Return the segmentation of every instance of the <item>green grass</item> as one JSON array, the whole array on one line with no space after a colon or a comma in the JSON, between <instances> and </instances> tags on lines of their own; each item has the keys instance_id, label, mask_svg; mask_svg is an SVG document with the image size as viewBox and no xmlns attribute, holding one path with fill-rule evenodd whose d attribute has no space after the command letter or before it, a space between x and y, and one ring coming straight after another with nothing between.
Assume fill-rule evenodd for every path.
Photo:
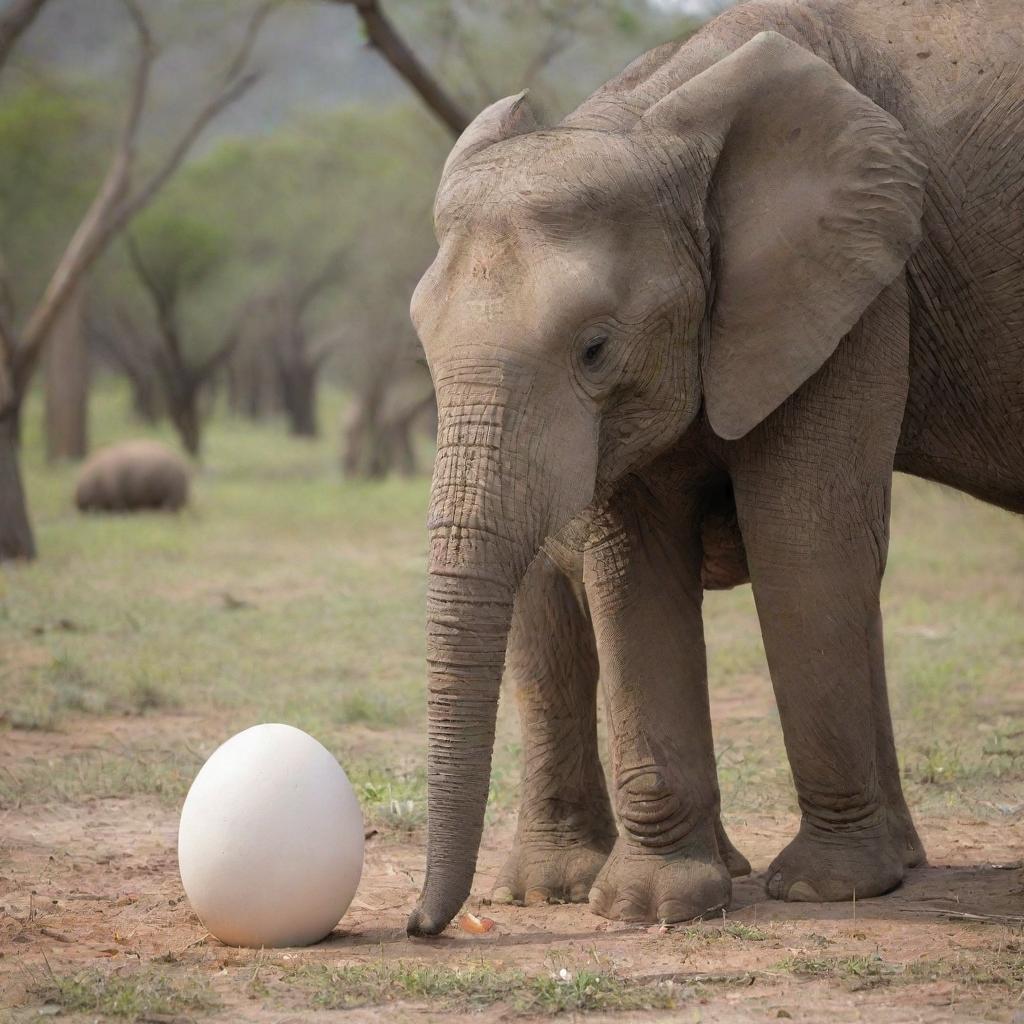
<instances>
[{"instance_id":1,"label":"green grass","mask_svg":"<svg viewBox=\"0 0 1024 1024\"><path fill-rule=\"evenodd\" d=\"M368 483L344 481L338 470L337 430L343 400L329 387L324 393L324 437L311 442L287 438L280 423L256 424L218 414L209 425L204 466L196 480L194 507L183 515L78 516L71 505L74 468L46 466L42 458L38 394L26 407L24 468L41 556L35 564L0 569L0 727L38 731L71 730L87 718L158 719L159 739L18 767L0 777L2 805L121 794L179 799L196 764L229 734L259 721L284 720L308 731L330 746L362 786L370 823L416 829L424 820L423 756L425 740L423 626L427 478ZM1024 576L1024 530L1015 518L919 480L896 479L893 539L884 597L891 699L903 769L912 806L934 813L970 800L982 816L1024 800L1020 681L1024 668L1024 619L1019 612ZM730 700L716 738L723 803L727 815L795 809L792 786L750 589L707 595L706 610L712 700ZM493 777L491 819L516 807L521 752L512 701L502 702ZM127 395L109 382L97 388L91 405L94 444L142 433L172 439L166 428L145 431L129 418Z\"/></svg>"},{"instance_id":2,"label":"green grass","mask_svg":"<svg viewBox=\"0 0 1024 1024\"><path fill-rule=\"evenodd\" d=\"M274 718L289 720L328 739L353 723L388 729L422 722L422 608L427 478L371 483L344 481L337 469L335 432L308 444L285 437L279 424L254 424L222 417L211 423L206 463L196 482L193 510L180 516L154 515L80 517L70 505L73 469L42 464L34 431L39 405L28 404L25 471L41 558L34 565L6 567L0 576L0 636L10 660L0 675L0 708L14 727L54 728L70 713L126 713L173 708L219 713L231 727ZM92 401L96 443L143 431L123 417L123 395L103 387ZM338 400L328 392L324 421L331 424Z\"/></svg>"},{"instance_id":3,"label":"green grass","mask_svg":"<svg viewBox=\"0 0 1024 1024\"><path fill-rule=\"evenodd\" d=\"M73 974L65 975L48 971L44 977L32 985L31 994L42 1002L69 1012L142 1020L177 1017L190 1011L210 1011L216 1009L219 1003L208 983L192 973L173 977L154 967L143 967L126 974L106 974L97 970L84 970Z\"/></svg>"},{"instance_id":4,"label":"green grass","mask_svg":"<svg viewBox=\"0 0 1024 1024\"><path fill-rule=\"evenodd\" d=\"M398 1002L429 1003L433 1011L469 1012L502 1003L516 1013L532 1015L673 1008L675 1001L670 986L639 983L610 973L584 969L566 969L534 975L481 963L458 967L428 965L412 961L381 961L370 964L335 966L308 964L282 974L284 985L301 989L314 1007L333 1010Z\"/></svg>"},{"instance_id":5,"label":"green grass","mask_svg":"<svg viewBox=\"0 0 1024 1024\"><path fill-rule=\"evenodd\" d=\"M951 980L965 986L995 985L1019 992L1024 984L1024 952L1019 943L1012 942L998 950L970 950L958 951L945 960L919 960L903 963L886 961L879 954L843 956L790 956L776 965L776 969L806 979L838 981L854 988L870 988L897 982L909 984L930 981Z\"/></svg>"}]
</instances>

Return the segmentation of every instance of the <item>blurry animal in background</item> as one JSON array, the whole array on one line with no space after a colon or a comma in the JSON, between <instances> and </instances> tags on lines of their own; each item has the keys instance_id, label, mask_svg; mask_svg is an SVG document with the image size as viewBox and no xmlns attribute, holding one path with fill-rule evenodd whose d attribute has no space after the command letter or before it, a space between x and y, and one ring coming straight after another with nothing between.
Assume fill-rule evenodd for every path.
<instances>
[{"instance_id":1,"label":"blurry animal in background","mask_svg":"<svg viewBox=\"0 0 1024 1024\"><path fill-rule=\"evenodd\" d=\"M187 503L189 494L190 468L184 458L162 443L148 440L131 440L106 447L94 454L84 465L79 475L75 492L75 503L80 511L118 512L150 509L176 511Z\"/></svg>"}]
</instances>

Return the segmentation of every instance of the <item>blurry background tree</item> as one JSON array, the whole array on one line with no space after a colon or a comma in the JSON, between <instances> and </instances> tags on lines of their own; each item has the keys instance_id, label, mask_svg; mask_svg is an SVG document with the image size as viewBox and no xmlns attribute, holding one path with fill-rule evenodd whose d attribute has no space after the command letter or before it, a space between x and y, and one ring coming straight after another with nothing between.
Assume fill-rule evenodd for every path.
<instances>
[{"instance_id":1,"label":"blurry background tree","mask_svg":"<svg viewBox=\"0 0 1024 1024\"><path fill-rule=\"evenodd\" d=\"M41 292L24 316L19 315L18 287L6 280L3 285L4 307L0 321L0 558L34 557L35 548L18 462L21 408L28 387L55 325L74 303L87 273L134 216L147 206L176 171L202 131L221 111L241 97L259 77L247 65L261 25L280 0L271 0L257 7L243 30L242 41L217 77L217 83L155 161L140 176L138 165L139 138L158 49L146 15L137 0L120 0L120 9L134 32L136 55L130 81L127 109L110 161L91 200L63 248L58 250ZM16 7L0 14L0 24L15 22L14 38L32 21L31 17L14 18ZM70 330L60 332L62 340L71 337L70 350L76 348L81 334L72 323ZM51 380L75 363L55 361ZM64 419L50 416L50 425L64 425ZM29 15L37 13L43 5L30 6ZM18 204L5 195L6 202L16 209ZM33 208L45 212L46 203ZM84 443L67 446L84 449ZM74 416L65 422L76 424Z\"/></svg>"},{"instance_id":2,"label":"blurry background tree","mask_svg":"<svg viewBox=\"0 0 1024 1024\"><path fill-rule=\"evenodd\" d=\"M140 220L138 228L128 236L127 244L132 270L152 306L155 331L150 338L145 328L135 328L130 314L122 314L122 323L133 325L136 346L147 353L151 365L150 376L155 378L162 392L162 403L186 451L194 457L199 457L201 442L201 417L200 402L203 390L230 355L237 342L244 313L240 313L222 338L207 345L208 350L199 358L189 359L189 329L184 322L183 304L189 293L210 279L226 256L227 240L202 221L186 217L174 217L160 211Z\"/></svg>"},{"instance_id":3,"label":"blurry background tree","mask_svg":"<svg viewBox=\"0 0 1024 1024\"><path fill-rule=\"evenodd\" d=\"M231 411L255 418L281 417L296 436L318 432L317 389L324 381L348 394L344 423L328 425L341 436L340 466L347 474L374 477L415 470L433 423L432 389L406 312L412 287L432 256L431 208L436 178L455 132L486 103L528 86L540 117L551 123L645 48L696 27L681 5L701 0L296 0L286 3L212 0L0 0L0 59L18 33L6 29L44 8L16 45L0 84L0 248L8 254L0 410L0 558L31 554L33 547L17 471L17 416L45 343L52 347L45 377L50 457L78 457L85 451L88 380L128 379L134 408L144 421L169 416L187 448L199 450L203 414L223 394ZM275 89L258 89L236 103L254 82L250 64L274 70ZM150 201L153 207L135 230L135 254L116 238ZM258 31L276 7L272 34ZM124 62L134 32L134 65Z\"/></svg>"}]
</instances>

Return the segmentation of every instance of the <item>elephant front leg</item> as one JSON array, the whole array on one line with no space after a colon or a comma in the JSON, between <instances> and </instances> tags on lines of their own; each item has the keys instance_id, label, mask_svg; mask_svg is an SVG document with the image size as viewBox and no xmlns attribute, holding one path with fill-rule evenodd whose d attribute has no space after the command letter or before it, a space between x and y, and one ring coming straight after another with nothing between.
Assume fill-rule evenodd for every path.
<instances>
[{"instance_id":1,"label":"elephant front leg","mask_svg":"<svg viewBox=\"0 0 1024 1024\"><path fill-rule=\"evenodd\" d=\"M597 655L582 588L573 585L544 553L534 562L517 596L506 662L506 678L514 685L520 716L523 750L522 799L514 845L500 872L493 896L496 901L532 904L546 902L583 902L615 841L616 831L598 752L596 724Z\"/></svg>"},{"instance_id":2,"label":"elephant front leg","mask_svg":"<svg viewBox=\"0 0 1024 1024\"><path fill-rule=\"evenodd\" d=\"M706 664L701 613L699 526L691 508L667 523L649 496L626 494L609 509L586 556L585 576L600 656L614 766L614 800L622 832L590 895L591 908L599 915L619 920L672 922L697 918L725 907L731 898L731 879L718 838L719 803L706 681Z\"/></svg>"}]
</instances>

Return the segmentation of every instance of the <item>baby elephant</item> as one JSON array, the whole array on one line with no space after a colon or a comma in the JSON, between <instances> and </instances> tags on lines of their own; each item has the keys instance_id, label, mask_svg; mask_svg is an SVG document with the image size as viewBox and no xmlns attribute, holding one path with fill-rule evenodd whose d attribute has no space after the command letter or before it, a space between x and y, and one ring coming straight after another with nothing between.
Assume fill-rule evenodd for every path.
<instances>
[{"instance_id":1,"label":"baby elephant","mask_svg":"<svg viewBox=\"0 0 1024 1024\"><path fill-rule=\"evenodd\" d=\"M80 511L130 511L148 509L178 510L188 501L190 470L186 461L167 446L155 441L134 440L111 445L94 454L83 466L76 485L75 502Z\"/></svg>"}]
</instances>

